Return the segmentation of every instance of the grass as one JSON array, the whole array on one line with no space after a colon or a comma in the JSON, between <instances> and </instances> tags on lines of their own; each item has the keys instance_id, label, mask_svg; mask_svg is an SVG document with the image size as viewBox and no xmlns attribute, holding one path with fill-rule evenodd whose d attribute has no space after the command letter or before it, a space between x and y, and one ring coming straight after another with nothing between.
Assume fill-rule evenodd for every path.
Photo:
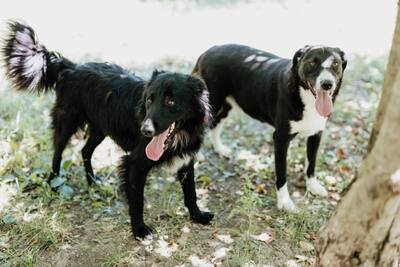
<instances>
[{"instance_id":1,"label":"grass","mask_svg":"<svg viewBox=\"0 0 400 267\"><path fill-rule=\"evenodd\" d=\"M20 266L35 266L36 259L36 255L41 252L52 248L52 246L67 241L65 228L60 226L60 220L57 220L55 214L51 217L35 218L29 221L10 225L2 225L2 231L6 232L9 240L9 245L3 252L3 260L8 261L13 265Z\"/></svg>"},{"instance_id":2,"label":"grass","mask_svg":"<svg viewBox=\"0 0 400 267\"><path fill-rule=\"evenodd\" d=\"M96 150L93 162L97 173L104 181L90 188L86 185L80 152L83 142L83 133L78 134L63 155L62 172L59 182L63 184L63 192L53 192L45 181L51 165L52 149L49 113L54 99L53 95L40 96L18 93L6 88L0 91L0 196L7 200L0 203L0 266L52 266L56 263L61 266L175 266L190 262L189 257L195 255L202 259L225 266L242 266L246 264L269 264L275 266L284 266L289 260L297 262L301 266L311 266L315 256L314 244L318 229L325 222L340 199L340 194L352 180L364 154L375 114L386 59L354 56L350 60L343 86L335 107L335 111L324 134L317 167L317 175L326 185L329 190L329 198L317 198L305 192L304 177L304 162L305 156L304 139L296 138L291 145L288 162L289 189L301 211L297 215L276 210L273 163L272 128L250 119L244 114L232 114L228 120L223 135L223 141L232 148L236 155L231 159L221 159L214 152L207 137L202 151L207 160L196 163L197 186L200 205L214 212L216 216L211 226L204 226L190 223L184 206L180 187L171 174L159 169L152 172L145 190L145 221L156 229L155 239L148 244L143 244L131 238L128 212L116 170L121 151L108 140ZM184 61L167 59L158 63L158 67L189 73L192 65ZM178 248L170 257L163 257L157 251L159 240L165 240L169 245L176 244ZM266 232L273 238L271 242L261 242L252 237ZM152 66L133 67L137 72L148 76ZM217 258L214 254L219 248L230 248L225 257ZM230 236L232 243L221 241L219 235ZM334 181L325 179L328 175L334 177Z\"/></svg>"}]
</instances>

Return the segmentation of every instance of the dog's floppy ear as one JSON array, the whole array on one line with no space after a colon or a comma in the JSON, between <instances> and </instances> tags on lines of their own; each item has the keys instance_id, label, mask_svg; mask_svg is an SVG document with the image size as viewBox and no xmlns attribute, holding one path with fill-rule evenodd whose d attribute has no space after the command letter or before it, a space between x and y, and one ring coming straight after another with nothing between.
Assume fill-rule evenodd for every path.
<instances>
[{"instance_id":1,"label":"dog's floppy ear","mask_svg":"<svg viewBox=\"0 0 400 267\"><path fill-rule=\"evenodd\" d=\"M204 123L207 124L210 122L211 116L209 100L209 92L207 87L205 83L202 79L197 76L190 75L189 77L188 75L188 80L190 85L195 92L194 95L194 99L195 103L193 104L200 106L200 111L201 109L204 119Z\"/></svg>"},{"instance_id":2,"label":"dog's floppy ear","mask_svg":"<svg viewBox=\"0 0 400 267\"><path fill-rule=\"evenodd\" d=\"M293 57L293 66L297 66L298 61L301 59L304 54L310 47L311 46L307 45L306 46L296 51L296 52Z\"/></svg>"},{"instance_id":3,"label":"dog's floppy ear","mask_svg":"<svg viewBox=\"0 0 400 267\"><path fill-rule=\"evenodd\" d=\"M152 74L150 79L147 84L148 84L148 85L152 83L159 74L165 73L165 71L156 69L155 68Z\"/></svg>"},{"instance_id":4,"label":"dog's floppy ear","mask_svg":"<svg viewBox=\"0 0 400 267\"><path fill-rule=\"evenodd\" d=\"M204 81L200 78L197 76L192 75L188 75L188 77L187 79L189 83L189 86L197 92L202 92L202 91L207 89L207 88Z\"/></svg>"},{"instance_id":5,"label":"dog's floppy ear","mask_svg":"<svg viewBox=\"0 0 400 267\"><path fill-rule=\"evenodd\" d=\"M340 56L342 61L342 70L344 71L347 65L347 59L345 54L340 48L336 48L336 49Z\"/></svg>"}]
</instances>

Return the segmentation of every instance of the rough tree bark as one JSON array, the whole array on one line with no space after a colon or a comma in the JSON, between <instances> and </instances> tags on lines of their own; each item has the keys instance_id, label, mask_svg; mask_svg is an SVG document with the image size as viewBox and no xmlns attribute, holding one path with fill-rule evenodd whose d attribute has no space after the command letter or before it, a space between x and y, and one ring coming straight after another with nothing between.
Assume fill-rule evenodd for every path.
<instances>
[{"instance_id":1,"label":"rough tree bark","mask_svg":"<svg viewBox=\"0 0 400 267\"><path fill-rule=\"evenodd\" d=\"M317 266L394 266L398 267L400 262L400 193L395 187L400 185L391 183L390 178L395 171L400 169L400 43L400 9L398 8L397 22L388 65L385 75L385 79L379 109L370 141L370 150L360 168L356 179L338 205L335 211L327 223L321 228L318 241L317 256Z\"/></svg>"},{"instance_id":2,"label":"rough tree bark","mask_svg":"<svg viewBox=\"0 0 400 267\"><path fill-rule=\"evenodd\" d=\"M386 110L388 99L390 98L391 92L392 87L395 80L395 77L399 71L400 67L400 50L399 46L400 42L400 30L399 15L398 13L395 31L392 42L392 46L388 61L384 79L383 84L381 96L381 100L377 110L377 114L368 144L367 153L371 151L374 144L381 128L382 123L384 115ZM400 0L397 4L400 5Z\"/></svg>"}]
</instances>

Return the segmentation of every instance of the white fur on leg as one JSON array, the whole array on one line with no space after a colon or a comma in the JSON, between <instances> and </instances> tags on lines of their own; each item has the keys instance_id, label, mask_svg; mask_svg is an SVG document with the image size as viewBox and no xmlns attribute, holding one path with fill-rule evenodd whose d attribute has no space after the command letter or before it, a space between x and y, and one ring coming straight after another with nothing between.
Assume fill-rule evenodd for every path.
<instances>
[{"instance_id":1,"label":"white fur on leg","mask_svg":"<svg viewBox=\"0 0 400 267\"><path fill-rule=\"evenodd\" d=\"M223 144L220 137L222 128L223 126L223 120L221 120L215 128L210 131L211 141L215 150L220 156L226 157L230 158L229 157L231 154L231 149Z\"/></svg>"},{"instance_id":2,"label":"white fur on leg","mask_svg":"<svg viewBox=\"0 0 400 267\"><path fill-rule=\"evenodd\" d=\"M293 202L290 197L287 187L287 183L286 182L284 186L283 186L278 190L277 191L277 205L278 209L283 209L287 211L294 212L298 212L298 210Z\"/></svg>"},{"instance_id":3,"label":"white fur on leg","mask_svg":"<svg viewBox=\"0 0 400 267\"><path fill-rule=\"evenodd\" d=\"M311 192L312 194L321 196L326 197L328 194L328 192L322 184L318 181L316 177L312 177L307 179L306 182L307 191Z\"/></svg>"}]
</instances>

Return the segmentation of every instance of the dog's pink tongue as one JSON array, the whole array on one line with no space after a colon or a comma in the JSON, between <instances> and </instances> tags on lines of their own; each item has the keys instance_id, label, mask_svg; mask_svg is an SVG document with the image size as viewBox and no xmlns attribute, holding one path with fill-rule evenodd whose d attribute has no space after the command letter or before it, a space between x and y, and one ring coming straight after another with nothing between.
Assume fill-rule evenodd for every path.
<instances>
[{"instance_id":1,"label":"dog's pink tongue","mask_svg":"<svg viewBox=\"0 0 400 267\"><path fill-rule=\"evenodd\" d=\"M315 105L316 109L320 115L324 117L328 117L332 112L333 108L333 105L331 97L330 97L328 92L324 90L318 90L317 92L316 101Z\"/></svg>"},{"instance_id":2,"label":"dog's pink tongue","mask_svg":"<svg viewBox=\"0 0 400 267\"><path fill-rule=\"evenodd\" d=\"M145 151L146 155L150 160L157 161L160 159L164 151L164 143L167 139L168 135L169 128L162 133L152 138L152 139L146 147Z\"/></svg>"}]
</instances>

